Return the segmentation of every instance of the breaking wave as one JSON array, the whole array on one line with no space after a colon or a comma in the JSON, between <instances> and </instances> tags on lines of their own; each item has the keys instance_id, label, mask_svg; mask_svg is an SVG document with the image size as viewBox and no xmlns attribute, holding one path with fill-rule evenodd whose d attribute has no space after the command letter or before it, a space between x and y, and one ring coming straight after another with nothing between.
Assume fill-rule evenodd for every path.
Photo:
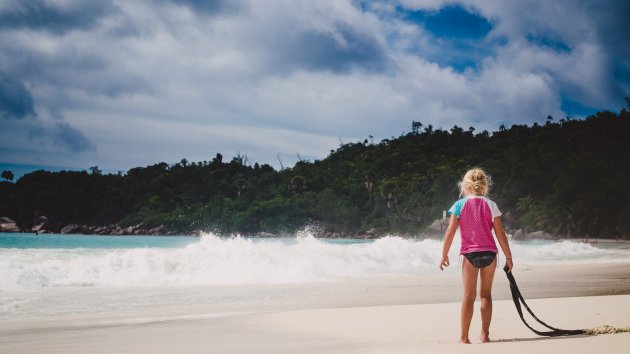
<instances>
[{"instance_id":1,"label":"breaking wave","mask_svg":"<svg viewBox=\"0 0 630 354\"><path fill-rule=\"evenodd\" d=\"M197 241L177 248L162 248L150 247L121 249L87 248L65 249L34 249L0 248L0 290L40 289L53 287L136 286L176 286L295 283L326 281L347 277L364 277L388 275L424 274L436 272L442 245L439 240L414 240L391 236L365 242L323 240L306 233L294 238L281 238L261 239L238 237L226 238L207 233ZM630 256L622 250L604 250L587 244L565 241L564 242L512 243L514 258L518 264L548 264L620 262L629 260ZM450 255L452 264L458 256L459 245L454 244Z\"/></svg>"}]
</instances>

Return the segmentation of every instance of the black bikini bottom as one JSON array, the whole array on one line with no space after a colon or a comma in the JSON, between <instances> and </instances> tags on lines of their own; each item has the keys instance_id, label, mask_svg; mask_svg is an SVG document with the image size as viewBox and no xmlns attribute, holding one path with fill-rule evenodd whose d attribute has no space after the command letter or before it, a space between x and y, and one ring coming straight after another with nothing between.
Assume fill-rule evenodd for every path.
<instances>
[{"instance_id":1,"label":"black bikini bottom","mask_svg":"<svg viewBox=\"0 0 630 354\"><path fill-rule=\"evenodd\" d=\"M478 268L483 268L492 264L496 256L496 253L488 251L482 251L480 252L473 252L462 255L475 267Z\"/></svg>"}]
</instances>

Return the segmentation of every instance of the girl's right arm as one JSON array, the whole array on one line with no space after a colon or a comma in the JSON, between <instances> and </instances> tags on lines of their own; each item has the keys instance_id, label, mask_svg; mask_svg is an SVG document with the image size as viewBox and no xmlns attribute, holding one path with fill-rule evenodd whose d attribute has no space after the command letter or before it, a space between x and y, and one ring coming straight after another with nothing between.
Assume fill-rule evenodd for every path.
<instances>
[{"instance_id":1,"label":"girl's right arm","mask_svg":"<svg viewBox=\"0 0 630 354\"><path fill-rule=\"evenodd\" d=\"M440 261L440 269L442 270L450 264L448 253L452 244L456 231L459 225L459 219L453 214L451 214L448 227L445 233L444 237L444 241L441 260Z\"/></svg>"},{"instance_id":2,"label":"girl's right arm","mask_svg":"<svg viewBox=\"0 0 630 354\"><path fill-rule=\"evenodd\" d=\"M493 228L498 241L503 252L506 258L506 267L508 268L508 272L512 272L511 271L513 267L512 256L507 236L504 230L499 215L493 219Z\"/></svg>"}]
</instances>

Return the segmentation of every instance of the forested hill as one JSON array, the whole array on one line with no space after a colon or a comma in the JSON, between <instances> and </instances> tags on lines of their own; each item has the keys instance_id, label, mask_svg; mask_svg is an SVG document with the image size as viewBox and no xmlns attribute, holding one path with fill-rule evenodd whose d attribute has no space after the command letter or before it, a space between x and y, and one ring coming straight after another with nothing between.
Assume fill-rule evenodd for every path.
<instances>
[{"instance_id":1,"label":"forested hill","mask_svg":"<svg viewBox=\"0 0 630 354\"><path fill-rule=\"evenodd\" d=\"M542 230L558 235L612 237L630 235L630 115L625 108L618 114L605 111L582 120L554 120L549 117L545 125L503 127L492 133L454 127L448 131L413 122L409 133L379 142L367 141L343 144L323 160L298 162L294 167L276 171L270 165L249 164L243 156L224 162L220 153L211 161L190 164L185 160L175 164L161 163L146 167L133 168L123 175L104 175L96 168L81 172L54 172L37 171L24 176L14 183L0 181L0 215L15 219L22 228L30 228L34 216L42 214L63 224L74 223L92 225L118 224L124 226L141 224L147 228L163 224L167 229L182 232L210 230L226 233L290 232L312 223L332 232L420 233L458 198L457 182L468 168L479 165L494 177L491 195L504 213L504 221L509 227Z\"/></svg>"}]
</instances>

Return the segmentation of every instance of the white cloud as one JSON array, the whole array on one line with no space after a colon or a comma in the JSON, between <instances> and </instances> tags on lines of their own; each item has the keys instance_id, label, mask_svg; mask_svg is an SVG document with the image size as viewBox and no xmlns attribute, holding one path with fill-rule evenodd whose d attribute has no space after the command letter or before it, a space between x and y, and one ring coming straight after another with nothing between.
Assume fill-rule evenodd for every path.
<instances>
[{"instance_id":1,"label":"white cloud","mask_svg":"<svg viewBox=\"0 0 630 354\"><path fill-rule=\"evenodd\" d=\"M611 108L620 100L611 89L615 80L609 64L614 53L601 40L598 24L580 3L537 2L465 1L465 6L490 19L494 26L487 39L478 44L491 46L477 67L463 72L428 60L428 52L441 50L423 27L406 22L395 5L435 10L452 1L411 1L370 3L364 12L351 1L245 1L222 12L212 7L199 14L195 8L159 1L119 1L114 12L109 8L91 27L71 28L62 33L22 27L0 29L0 73L13 73L31 92L39 118L28 124L1 122L5 134L26 137L32 124L68 124L69 129L77 129L96 146L95 153L72 154L54 145L54 137L37 141L35 150L30 139L0 143L0 161L34 163L46 155L58 165L77 167L98 164L107 169L120 169L162 161L209 160L217 151L228 156L239 151L247 153L251 160L278 165L275 155L322 158L342 140L387 137L409 130L412 119L448 129L454 124L492 130L502 124L540 122L549 114L562 118L562 95L591 106ZM546 36L570 46L570 51L554 50L528 40L529 35Z\"/></svg>"}]
</instances>

